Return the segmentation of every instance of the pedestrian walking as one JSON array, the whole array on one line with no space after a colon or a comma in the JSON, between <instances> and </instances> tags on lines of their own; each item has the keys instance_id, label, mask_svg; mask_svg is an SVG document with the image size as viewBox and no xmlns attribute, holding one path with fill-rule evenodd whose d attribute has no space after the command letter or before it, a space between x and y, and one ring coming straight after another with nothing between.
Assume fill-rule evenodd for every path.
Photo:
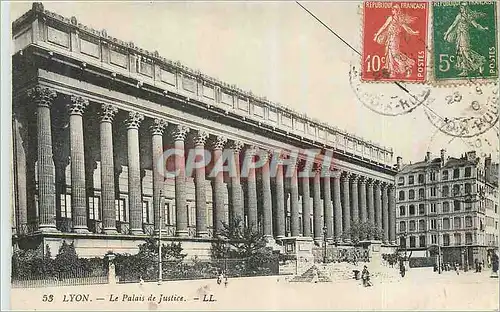
<instances>
[{"instance_id":1,"label":"pedestrian walking","mask_svg":"<svg viewBox=\"0 0 500 312\"><path fill-rule=\"evenodd\" d=\"M228 281L228 276L226 272L224 275L224 284L227 289Z\"/></svg>"},{"instance_id":2,"label":"pedestrian walking","mask_svg":"<svg viewBox=\"0 0 500 312\"><path fill-rule=\"evenodd\" d=\"M362 272L362 278L363 286L366 287L372 286L372 284L370 278L370 274L368 270L366 265L365 265Z\"/></svg>"},{"instance_id":3,"label":"pedestrian walking","mask_svg":"<svg viewBox=\"0 0 500 312\"><path fill-rule=\"evenodd\" d=\"M454 265L454 269L457 275L459 275L459 265L457 261Z\"/></svg>"},{"instance_id":4,"label":"pedestrian walking","mask_svg":"<svg viewBox=\"0 0 500 312\"><path fill-rule=\"evenodd\" d=\"M402 259L400 262L400 271L401 277L405 277L405 273L406 269L404 263L404 262Z\"/></svg>"}]
</instances>

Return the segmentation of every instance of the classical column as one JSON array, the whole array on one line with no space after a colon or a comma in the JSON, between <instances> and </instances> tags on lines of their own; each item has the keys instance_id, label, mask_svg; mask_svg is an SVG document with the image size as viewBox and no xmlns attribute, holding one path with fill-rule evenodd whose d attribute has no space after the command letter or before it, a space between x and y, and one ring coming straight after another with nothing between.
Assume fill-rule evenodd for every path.
<instances>
[{"instance_id":1,"label":"classical column","mask_svg":"<svg viewBox=\"0 0 500 312\"><path fill-rule=\"evenodd\" d=\"M256 231L258 228L257 205L257 197L256 180L255 169L252 165L248 166L247 188L247 211L248 227L253 227ZM255 147L251 146L246 150L245 161L248 162L248 161L253 162L257 151Z\"/></svg>"},{"instance_id":2,"label":"classical column","mask_svg":"<svg viewBox=\"0 0 500 312\"><path fill-rule=\"evenodd\" d=\"M394 186L395 185L391 184L388 187L388 205L389 227L389 242L393 245L397 244L396 243L396 224L395 203L395 197Z\"/></svg>"},{"instance_id":3,"label":"classical column","mask_svg":"<svg viewBox=\"0 0 500 312\"><path fill-rule=\"evenodd\" d=\"M299 195L298 188L297 165L297 159L293 158L295 159L290 159L291 163L288 164L288 166L292 166L292 174L290 177L290 220L291 236L296 237L300 235L299 213Z\"/></svg>"},{"instance_id":4,"label":"classical column","mask_svg":"<svg viewBox=\"0 0 500 312\"><path fill-rule=\"evenodd\" d=\"M283 167L283 163L282 159L277 159L277 167L275 180L276 194L276 208L274 212L276 219L276 235L278 239L285 237L285 207L284 186ZM281 157L275 154L273 157Z\"/></svg>"},{"instance_id":5,"label":"classical column","mask_svg":"<svg viewBox=\"0 0 500 312\"><path fill-rule=\"evenodd\" d=\"M341 236L343 231L342 222L343 217L342 212L341 196L340 177L340 171L336 171L332 173L333 181L333 193L334 215L334 225L335 225L334 229L335 239L337 243L341 243Z\"/></svg>"},{"instance_id":6,"label":"classical column","mask_svg":"<svg viewBox=\"0 0 500 312\"><path fill-rule=\"evenodd\" d=\"M186 202L186 188L185 165L185 160L184 141L190 129L183 125L176 125L171 130L171 134L174 140L175 156L174 155L175 173L175 194L176 216L176 236L184 237L188 236L188 218Z\"/></svg>"},{"instance_id":7,"label":"classical column","mask_svg":"<svg viewBox=\"0 0 500 312\"><path fill-rule=\"evenodd\" d=\"M13 126L14 134L14 138L13 142L14 146L14 154L13 152L15 168L11 171L15 178L15 181L12 181L15 190L14 197L15 197L14 214L13 222L17 221L17 234L20 233L26 225L28 221L27 183L26 167L27 167L25 146L27 146L27 136L21 134L22 132L26 133L26 130L19 120L20 116L15 116ZM16 229L14 225L12 229Z\"/></svg>"},{"instance_id":8,"label":"classical column","mask_svg":"<svg viewBox=\"0 0 500 312\"><path fill-rule=\"evenodd\" d=\"M70 102L67 106L69 112L70 142L71 176L71 204L72 210L73 232L78 233L88 233L87 220L86 195L85 176L84 151L83 130L83 120L82 116L85 109L88 105L88 100L77 96L72 96Z\"/></svg>"},{"instance_id":9,"label":"classical column","mask_svg":"<svg viewBox=\"0 0 500 312\"><path fill-rule=\"evenodd\" d=\"M314 241L318 243L322 242L323 229L322 215L321 194L321 168L317 167L314 171L313 184L313 217L314 237Z\"/></svg>"},{"instance_id":10,"label":"classical column","mask_svg":"<svg viewBox=\"0 0 500 312\"><path fill-rule=\"evenodd\" d=\"M129 112L129 115L126 121L127 130L128 162L128 183L130 223L130 233L134 235L141 234L143 233L142 222L143 222L142 213L142 196L141 189L140 166L139 132L139 128L140 124L144 118L143 114L135 112Z\"/></svg>"},{"instance_id":11,"label":"classical column","mask_svg":"<svg viewBox=\"0 0 500 312\"><path fill-rule=\"evenodd\" d=\"M350 207L349 184L349 175L351 175L347 172L344 172L341 177L342 182L343 200L342 204L343 222L343 227L344 233L349 233L351 228L350 224L351 220L350 215ZM346 236L344 236L344 242L346 243L350 243L351 241L350 237Z\"/></svg>"},{"instance_id":12,"label":"classical column","mask_svg":"<svg viewBox=\"0 0 500 312\"><path fill-rule=\"evenodd\" d=\"M225 217L224 192L224 187L223 162L224 160L222 156L224 147L227 142L227 138L223 136L217 136L213 143L214 166L213 170L215 174L213 187L214 193L213 201L214 225L214 233L219 233L223 228L223 224L227 221Z\"/></svg>"},{"instance_id":13,"label":"classical column","mask_svg":"<svg viewBox=\"0 0 500 312\"><path fill-rule=\"evenodd\" d=\"M375 226L379 229L381 229L382 225L382 213L381 209L382 205L381 200L381 188L380 181L376 181L376 182L374 186L375 214ZM380 237L379 237L375 239L380 239Z\"/></svg>"},{"instance_id":14,"label":"classical column","mask_svg":"<svg viewBox=\"0 0 500 312\"><path fill-rule=\"evenodd\" d=\"M270 167L269 160L270 156L268 151L263 151L261 150L259 154L260 159L265 160L263 164L261 169L261 173L262 183L261 182L262 190L262 209L263 229L263 233L268 240L273 238L272 215L272 197L271 193L270 172Z\"/></svg>"},{"instance_id":15,"label":"classical column","mask_svg":"<svg viewBox=\"0 0 500 312\"><path fill-rule=\"evenodd\" d=\"M206 175L205 166L196 166L195 171L195 187L196 221L196 233L197 237L208 237L207 224L207 215L206 192L206 181L205 177ZM205 145L206 141L209 136L207 132L203 131L199 131L194 138L194 141L196 157L203 157L203 163L205 163Z\"/></svg>"},{"instance_id":16,"label":"classical column","mask_svg":"<svg viewBox=\"0 0 500 312\"><path fill-rule=\"evenodd\" d=\"M331 175L330 168L323 168L323 195L324 217L324 224L326 228L326 237L329 241L333 239L334 232L333 215L334 215L333 206L331 195Z\"/></svg>"},{"instance_id":17,"label":"classical column","mask_svg":"<svg viewBox=\"0 0 500 312\"><path fill-rule=\"evenodd\" d=\"M52 232L57 231L56 227L55 178L55 169L53 160L51 122L51 116L50 107L57 94L53 91L47 88L37 86L29 91L28 94L37 105L38 157L37 163L38 169L38 175L39 223L39 230L43 232Z\"/></svg>"},{"instance_id":18,"label":"classical column","mask_svg":"<svg viewBox=\"0 0 500 312\"><path fill-rule=\"evenodd\" d=\"M360 222L365 223L367 220L367 205L366 184L366 178L363 176L359 176L358 180L359 182L359 204Z\"/></svg>"},{"instance_id":19,"label":"classical column","mask_svg":"<svg viewBox=\"0 0 500 312\"><path fill-rule=\"evenodd\" d=\"M389 225L388 204L388 194L387 183L383 183L382 186L382 216L383 221L382 223L383 237L383 241L386 245L388 243L389 233Z\"/></svg>"},{"instance_id":20,"label":"classical column","mask_svg":"<svg viewBox=\"0 0 500 312\"><path fill-rule=\"evenodd\" d=\"M230 191L231 201L232 215L235 219L239 219L242 223L244 220L244 212L243 197L240 178L240 152L243 147L243 143L239 141L234 141L232 145L233 155L233 159L231 171L231 186Z\"/></svg>"},{"instance_id":21,"label":"classical column","mask_svg":"<svg viewBox=\"0 0 500 312\"><path fill-rule=\"evenodd\" d=\"M368 216L368 222L373 225L375 224L375 215L374 200L373 179L367 179L367 196ZM374 239L373 234L368 237L370 239Z\"/></svg>"},{"instance_id":22,"label":"classical column","mask_svg":"<svg viewBox=\"0 0 500 312\"><path fill-rule=\"evenodd\" d=\"M302 187L302 210L303 232L303 237L311 237L310 218L310 214L311 210L310 203L310 182L309 177L310 176L306 175L301 177ZM309 164L306 162L302 172L311 172L311 168L307 166Z\"/></svg>"},{"instance_id":23,"label":"classical column","mask_svg":"<svg viewBox=\"0 0 500 312\"><path fill-rule=\"evenodd\" d=\"M359 205L358 198L359 200L358 189L358 181L359 175L355 174L351 175L351 182L350 180L351 188L351 221L357 223L359 223Z\"/></svg>"},{"instance_id":24,"label":"classical column","mask_svg":"<svg viewBox=\"0 0 500 312\"><path fill-rule=\"evenodd\" d=\"M111 105L102 105L100 124L100 131L101 181L102 214L103 220L103 230L105 234L117 234L116 223L115 194L114 168L113 145L113 136L112 123L114 117L118 111L118 109Z\"/></svg>"},{"instance_id":25,"label":"classical column","mask_svg":"<svg viewBox=\"0 0 500 312\"><path fill-rule=\"evenodd\" d=\"M158 162L164 166L165 163L163 157L163 133L167 124L166 120L155 118L150 128L152 136L152 152L153 196L153 203L154 225L155 234L159 232L160 228L164 229L165 219L165 209L161 206L162 200L162 190L164 190L164 179L163 172L158 172Z\"/></svg>"}]
</instances>

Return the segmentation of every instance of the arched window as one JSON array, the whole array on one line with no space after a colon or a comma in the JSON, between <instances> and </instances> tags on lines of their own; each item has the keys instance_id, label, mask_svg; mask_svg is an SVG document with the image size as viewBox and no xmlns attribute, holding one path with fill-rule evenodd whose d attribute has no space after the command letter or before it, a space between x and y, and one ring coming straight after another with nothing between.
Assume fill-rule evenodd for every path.
<instances>
[{"instance_id":1,"label":"arched window","mask_svg":"<svg viewBox=\"0 0 500 312\"><path fill-rule=\"evenodd\" d=\"M442 196L444 197L448 197L449 195L449 186L445 185L444 187L443 185L442 192Z\"/></svg>"},{"instance_id":2,"label":"arched window","mask_svg":"<svg viewBox=\"0 0 500 312\"><path fill-rule=\"evenodd\" d=\"M404 221L400 221L400 225L399 226L400 232L405 232L406 230L406 222Z\"/></svg>"},{"instance_id":3,"label":"arched window","mask_svg":"<svg viewBox=\"0 0 500 312\"><path fill-rule=\"evenodd\" d=\"M400 206L399 208L400 216L405 216L406 213L405 206Z\"/></svg>"},{"instance_id":4,"label":"arched window","mask_svg":"<svg viewBox=\"0 0 500 312\"><path fill-rule=\"evenodd\" d=\"M405 200L405 195L404 191L400 191L399 194L399 200Z\"/></svg>"},{"instance_id":5,"label":"arched window","mask_svg":"<svg viewBox=\"0 0 500 312\"><path fill-rule=\"evenodd\" d=\"M414 205L410 205L409 208L409 215L415 215L415 207Z\"/></svg>"},{"instance_id":6,"label":"arched window","mask_svg":"<svg viewBox=\"0 0 500 312\"><path fill-rule=\"evenodd\" d=\"M420 231L426 231L426 227L425 220L419 220L419 224L418 229Z\"/></svg>"}]
</instances>

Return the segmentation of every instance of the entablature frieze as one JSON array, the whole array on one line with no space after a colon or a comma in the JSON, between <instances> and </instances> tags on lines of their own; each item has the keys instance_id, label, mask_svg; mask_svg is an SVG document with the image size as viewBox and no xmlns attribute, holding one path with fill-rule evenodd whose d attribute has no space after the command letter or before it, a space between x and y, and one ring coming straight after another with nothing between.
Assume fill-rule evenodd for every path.
<instances>
[{"instance_id":1,"label":"entablature frieze","mask_svg":"<svg viewBox=\"0 0 500 312\"><path fill-rule=\"evenodd\" d=\"M37 47L53 52L52 58L59 54L80 64L83 68L93 66L93 69L100 69L108 72L109 79L114 79L120 76L137 80L135 85L143 89L150 88L161 88L167 96L173 95L186 99L186 104L190 101L197 101L204 104L207 108L214 106L228 114L237 115L242 120L290 135L306 142L313 142L319 146L354 155L364 161L375 162L380 165L392 167L393 150L346 132L323 122L310 118L283 105L269 101L264 97L260 97L232 85L207 76L199 71L193 70L177 62L173 62L160 56L157 51L151 52L141 49L131 42L126 42L109 36L105 30L95 30L79 23L75 17L68 18L45 10L41 4L34 4L33 9L12 24L14 40L25 34L27 26L45 28L28 41L27 45L18 49L22 50L35 43Z\"/></svg>"}]
</instances>

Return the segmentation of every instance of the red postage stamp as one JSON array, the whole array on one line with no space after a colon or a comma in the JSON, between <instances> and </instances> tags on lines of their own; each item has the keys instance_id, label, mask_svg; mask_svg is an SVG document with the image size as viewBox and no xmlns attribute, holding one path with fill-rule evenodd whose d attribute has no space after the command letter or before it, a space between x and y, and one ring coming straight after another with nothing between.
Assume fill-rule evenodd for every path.
<instances>
[{"instance_id":1,"label":"red postage stamp","mask_svg":"<svg viewBox=\"0 0 500 312\"><path fill-rule=\"evenodd\" d=\"M363 5L363 48L362 71L361 80L366 81L392 81L425 82L427 77L427 55L426 51L427 41L428 3L424 2L407 2L365 1Z\"/></svg>"}]
</instances>

